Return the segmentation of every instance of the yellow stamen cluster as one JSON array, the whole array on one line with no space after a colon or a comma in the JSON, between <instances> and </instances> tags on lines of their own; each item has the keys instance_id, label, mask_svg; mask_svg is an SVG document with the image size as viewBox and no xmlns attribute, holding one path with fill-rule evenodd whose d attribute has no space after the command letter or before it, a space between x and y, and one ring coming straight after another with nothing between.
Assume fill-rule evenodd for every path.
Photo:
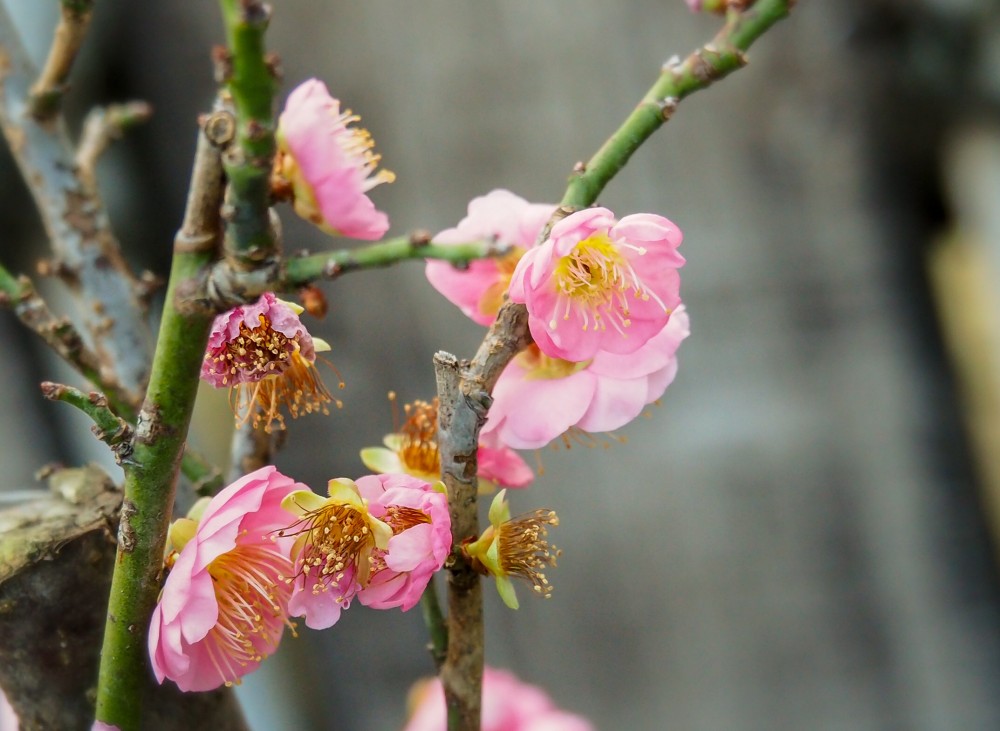
<instances>
[{"instance_id":1,"label":"yellow stamen cluster","mask_svg":"<svg viewBox=\"0 0 1000 731\"><path fill-rule=\"evenodd\" d=\"M555 267L554 280L557 288L564 298L563 320L568 320L573 309L578 310L582 318L584 330L605 330L609 324L621 333L631 325L629 306L627 294L631 291L634 297L644 300L657 296L644 287L638 275L619 247L630 245L613 243L607 234L597 233L579 242ZM640 254L645 254L644 248L631 246ZM551 329L557 328L557 320L549 322Z\"/></svg>"},{"instance_id":2,"label":"yellow stamen cluster","mask_svg":"<svg viewBox=\"0 0 1000 731\"><path fill-rule=\"evenodd\" d=\"M337 140L345 154L359 162L358 166L365 174L366 178L362 188L365 192L382 183L392 183L395 179L395 174L387 170L381 170L373 174L382 156L373 152L374 142L370 133L366 128L349 126L360 121L360 117L348 110L334 116L338 123L344 126L345 134L337 135Z\"/></svg>"},{"instance_id":3,"label":"yellow stamen cluster","mask_svg":"<svg viewBox=\"0 0 1000 731\"><path fill-rule=\"evenodd\" d=\"M295 629L286 616L286 606L290 591L279 579L292 568L289 559L278 551L261 545L239 545L217 557L207 568L212 578L219 610L217 623L210 631L206 645L210 659L223 677L238 677L244 674L240 669L264 659L267 648L274 646L284 626Z\"/></svg>"},{"instance_id":4,"label":"yellow stamen cluster","mask_svg":"<svg viewBox=\"0 0 1000 731\"><path fill-rule=\"evenodd\" d=\"M435 397L431 402L418 400L404 406L404 412L407 418L399 431L402 438L398 453L400 459L407 469L419 472L437 474L440 470L440 456L437 441L439 400Z\"/></svg>"},{"instance_id":5,"label":"yellow stamen cluster","mask_svg":"<svg viewBox=\"0 0 1000 731\"><path fill-rule=\"evenodd\" d=\"M350 567L356 567L356 572L347 578L358 581L362 585L366 584L371 570L371 558L375 540L365 515L350 505L329 502L321 508L307 513L296 523L286 530L280 531L279 535L302 535L299 575L304 575L306 587L311 581L311 592L315 595L331 590L341 590L338 602L352 586L341 586Z\"/></svg>"},{"instance_id":6,"label":"yellow stamen cluster","mask_svg":"<svg viewBox=\"0 0 1000 731\"><path fill-rule=\"evenodd\" d=\"M424 512L418 509L404 506L395 505L391 505L386 508L386 512L382 520L389 525L395 535L415 526L431 522L430 517Z\"/></svg>"},{"instance_id":7,"label":"yellow stamen cluster","mask_svg":"<svg viewBox=\"0 0 1000 731\"><path fill-rule=\"evenodd\" d=\"M306 360L297 348L291 354L286 368L279 374L267 377L254 383L241 383L234 386L230 393L230 403L237 420L237 427L250 422L253 429L262 428L269 434L276 423L279 430L285 429L286 425L282 410L286 410L293 420L303 414L318 413L329 414L327 404L334 403L339 409L343 402L334 399L320 378L314 363Z\"/></svg>"},{"instance_id":8,"label":"yellow stamen cluster","mask_svg":"<svg viewBox=\"0 0 1000 731\"><path fill-rule=\"evenodd\" d=\"M561 551L547 542L547 526L558 526L559 522L556 514L553 510L541 509L528 514L506 521L499 526L499 542L498 551L500 567L505 574L518 576L527 580L532 586L534 592L546 598L551 595L552 587L542 570L547 566L555 567Z\"/></svg>"},{"instance_id":9,"label":"yellow stamen cluster","mask_svg":"<svg viewBox=\"0 0 1000 731\"><path fill-rule=\"evenodd\" d=\"M239 335L227 342L221 351L207 353L205 357L214 373L222 376L222 385L230 385L258 379L266 375L272 374L285 368L292 352L296 349L295 343L282 333L273 329L270 321L265 315L259 315L261 325L250 329L244 321L240 323Z\"/></svg>"}]
</instances>

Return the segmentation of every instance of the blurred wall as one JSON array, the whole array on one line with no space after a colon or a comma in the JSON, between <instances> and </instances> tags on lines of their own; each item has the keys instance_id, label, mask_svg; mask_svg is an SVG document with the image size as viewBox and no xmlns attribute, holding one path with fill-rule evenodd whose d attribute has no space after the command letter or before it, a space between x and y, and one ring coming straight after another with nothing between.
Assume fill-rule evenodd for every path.
<instances>
[{"instance_id":1,"label":"blurred wall","mask_svg":"<svg viewBox=\"0 0 1000 731\"><path fill-rule=\"evenodd\" d=\"M925 244L948 214L938 189L935 146L961 103L943 98L969 32L997 13L977 3L803 3L752 50L750 67L689 100L600 197L618 215L649 210L669 216L685 230L683 288L694 332L682 349L680 374L659 405L623 432L626 445L541 452L545 473L529 491L513 496L515 512L550 505L563 519L554 540L564 551L550 602L525 600L514 614L487 591L488 659L550 689L558 703L609 729L975 729L1000 724L1000 617L995 567L922 269ZM373 194L393 220L392 233L449 227L462 217L469 198L501 186L535 201L557 201L573 163L590 155L644 93L664 61L710 39L718 22L687 13L684 3L508 0L494 3L288 0L276 6L269 43L282 57L287 88L316 75L362 117L398 182ZM194 2L134 3L110 0L98 5L98 27L76 100L141 96L155 104L156 118L116 148L104 179L118 228L137 262L163 270L183 202L197 115L213 94L208 49L222 37L214 6ZM357 450L377 443L391 425L388 389L408 400L432 395L431 354L439 348L470 356L482 333L428 287L417 264L352 275L327 287L332 313L313 331L333 343L332 359L347 381L343 412L293 423L279 467L320 491L330 477L362 474ZM420 616L355 609L332 630L286 641L277 658L243 685L258 728L385 729L400 725L408 684L431 670ZM222 397L205 395L194 438L221 453L231 428ZM286 248L320 250L332 243L286 215ZM963 87L961 102L981 92Z\"/></svg>"}]
</instances>

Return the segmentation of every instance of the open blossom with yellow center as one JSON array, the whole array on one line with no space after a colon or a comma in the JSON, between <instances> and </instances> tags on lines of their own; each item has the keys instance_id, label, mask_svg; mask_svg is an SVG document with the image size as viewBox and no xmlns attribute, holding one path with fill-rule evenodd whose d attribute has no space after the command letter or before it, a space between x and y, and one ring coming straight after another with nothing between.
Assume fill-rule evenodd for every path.
<instances>
[{"instance_id":1,"label":"open blossom with yellow center","mask_svg":"<svg viewBox=\"0 0 1000 731\"><path fill-rule=\"evenodd\" d=\"M275 650L287 625L287 608L292 589L283 578L293 570L289 554L293 539L277 537L274 532L287 522L287 515L281 508L281 501L295 489L305 488L268 465L238 480L171 526L167 566L171 569L151 618L148 643L153 669L159 683L169 677L183 691L202 691L236 683Z\"/></svg>"},{"instance_id":2,"label":"open blossom with yellow center","mask_svg":"<svg viewBox=\"0 0 1000 731\"><path fill-rule=\"evenodd\" d=\"M574 362L589 360L598 353L631 354L664 329L674 309L680 304L678 268L685 263L677 249L683 238L680 230L668 219L652 214L634 214L617 221L609 209L589 208L574 213L555 223L546 242L527 251L519 262L511 280L509 299L527 306L530 333L541 351L548 356Z\"/></svg>"},{"instance_id":3,"label":"open blossom with yellow center","mask_svg":"<svg viewBox=\"0 0 1000 731\"><path fill-rule=\"evenodd\" d=\"M437 439L439 402L436 396L431 402L417 400L403 406L406 419L398 431L387 435L383 440L384 447L370 447L361 450L361 459L370 470L381 474L404 473L433 483L440 478L441 466ZM498 485L513 488L525 487L533 481L534 475L531 469L515 451L497 442L492 442L489 446L480 443L478 458L480 490L490 492ZM390 392L390 398L395 404L395 394Z\"/></svg>"},{"instance_id":4,"label":"open blossom with yellow center","mask_svg":"<svg viewBox=\"0 0 1000 731\"><path fill-rule=\"evenodd\" d=\"M478 539L463 546L463 551L478 572L494 576L499 594L506 605L515 610L519 605L511 578L515 577L528 581L536 594L547 598L551 595L552 587L543 570L549 566L555 567L557 558L562 552L547 542L547 527L559 525L558 517L554 511L543 509L512 519L503 489L494 498L489 511L490 525Z\"/></svg>"},{"instance_id":5,"label":"open blossom with yellow center","mask_svg":"<svg viewBox=\"0 0 1000 731\"><path fill-rule=\"evenodd\" d=\"M279 299L271 293L265 293L254 303L237 307L215 318L200 376L217 388L230 387L230 403L236 417L237 427L249 422L255 428L263 428L269 432L276 424L279 429L285 428L285 413L294 418L307 413L328 413L327 404L334 403L340 406L323 383L315 366L316 353L331 349L325 341L311 337L299 318L303 308Z\"/></svg>"},{"instance_id":6,"label":"open blossom with yellow center","mask_svg":"<svg viewBox=\"0 0 1000 731\"><path fill-rule=\"evenodd\" d=\"M370 514L367 503L352 480L341 478L329 481L329 496L324 498L308 490L296 491L286 497L281 506L298 519L278 532L279 536L296 538L292 550L294 570L286 579L293 589L288 608L291 616L304 616L307 626L321 630L338 622L342 610L347 609L355 595L367 585L373 569L373 555L376 549L386 550L393 533L391 526Z\"/></svg>"},{"instance_id":7,"label":"open blossom with yellow center","mask_svg":"<svg viewBox=\"0 0 1000 731\"><path fill-rule=\"evenodd\" d=\"M381 157L373 152L374 143L368 130L350 125L361 120L350 111L341 111L339 101L330 95L324 83L311 78L292 91L280 116L277 133L278 153L275 159L275 181L291 188L295 212L328 233L366 240L376 240L382 237L389 226L387 215L377 210L366 194L376 185L393 182L395 175L387 170L376 170Z\"/></svg>"}]
</instances>

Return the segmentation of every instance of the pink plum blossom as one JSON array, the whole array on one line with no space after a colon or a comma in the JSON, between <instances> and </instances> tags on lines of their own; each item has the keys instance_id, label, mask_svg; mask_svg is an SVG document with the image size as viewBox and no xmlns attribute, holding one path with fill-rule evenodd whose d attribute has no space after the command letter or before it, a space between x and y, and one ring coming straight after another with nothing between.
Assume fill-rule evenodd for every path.
<instances>
[{"instance_id":1,"label":"pink plum blossom","mask_svg":"<svg viewBox=\"0 0 1000 731\"><path fill-rule=\"evenodd\" d=\"M169 677L183 691L202 691L237 682L277 648L285 626L291 588L285 580L293 568L288 554L293 540L275 535L289 520L280 503L293 490L306 487L279 473L274 466L266 466L237 480L214 497L205 508L190 539L179 549L151 619L148 644L154 672L159 683Z\"/></svg>"},{"instance_id":2,"label":"pink plum blossom","mask_svg":"<svg viewBox=\"0 0 1000 731\"><path fill-rule=\"evenodd\" d=\"M273 423L284 429L283 409L295 419L302 413L328 412L327 405L333 398L323 383L315 366L316 353L329 350L329 343L311 336L299 318L304 309L266 292L255 303L236 307L218 316L214 320L201 370L201 378L216 388L230 387L230 400L238 426L251 421L253 428L263 427L269 432Z\"/></svg>"},{"instance_id":3,"label":"pink plum blossom","mask_svg":"<svg viewBox=\"0 0 1000 731\"><path fill-rule=\"evenodd\" d=\"M213 323L201 372L201 378L217 388L228 387L238 383L252 383L288 369L291 353L297 350L304 359L315 361L314 341L298 316L303 310L277 298L273 293L265 292L255 303L238 306L216 317Z\"/></svg>"},{"instance_id":4,"label":"pink plum blossom","mask_svg":"<svg viewBox=\"0 0 1000 731\"><path fill-rule=\"evenodd\" d=\"M379 240L389 227L388 216L376 209L366 192L379 184L392 182L396 176L385 170L375 171L381 156L371 152L374 144L368 130L349 126L361 118L348 111L341 111L339 101L331 97L324 83L311 78L292 91L280 116L277 135L279 153L275 163L277 171L292 187L296 212L328 233L366 240Z\"/></svg>"},{"instance_id":5,"label":"pink plum blossom","mask_svg":"<svg viewBox=\"0 0 1000 731\"><path fill-rule=\"evenodd\" d=\"M679 304L664 328L637 350L627 355L600 351L589 361L574 363L549 357L533 345L521 353L504 369L493 391L494 400L480 438L486 443L493 439L517 449L538 449L572 428L587 432L603 432L620 428L640 414L645 406L658 399L675 377L678 366L676 354L681 343L689 334L689 320L684 306Z\"/></svg>"},{"instance_id":6,"label":"pink plum blossom","mask_svg":"<svg viewBox=\"0 0 1000 731\"><path fill-rule=\"evenodd\" d=\"M384 447L369 447L361 450L361 458L366 467L379 474L404 473L432 482L438 480L441 473L440 456L437 442L438 420L438 398L430 402L419 400L404 405L406 420L398 431L387 435L383 440ZM525 487L534 480L534 473L524 460L514 451L494 438L480 442L478 457L480 491L492 491L498 485L515 489Z\"/></svg>"},{"instance_id":7,"label":"pink plum blossom","mask_svg":"<svg viewBox=\"0 0 1000 731\"><path fill-rule=\"evenodd\" d=\"M542 688L522 682L510 672L486 666L483 674L481 731L593 731L593 726L584 718L557 708ZM447 731L447 715L444 694L440 680L436 678L421 682L410 695L414 705L408 722L403 731Z\"/></svg>"},{"instance_id":8,"label":"pink plum blossom","mask_svg":"<svg viewBox=\"0 0 1000 731\"><path fill-rule=\"evenodd\" d=\"M384 521L394 531L385 550L376 549L373 554L373 568L367 584L357 595L361 604L377 609L387 609L399 606L405 612L415 605L435 572L441 569L452 547L449 509L443 483L430 484L417 478L403 474L383 474L363 477L356 481L359 492L367 502L370 514Z\"/></svg>"},{"instance_id":9,"label":"pink plum blossom","mask_svg":"<svg viewBox=\"0 0 1000 731\"><path fill-rule=\"evenodd\" d=\"M493 239L499 244L511 247L511 252L503 256L472 261L463 269L459 269L444 261L428 260L426 267L426 275L432 286L477 323L488 326L493 322L509 286L510 278L518 261L526 250L534 246L541 230L556 207L550 204L533 204L506 190L498 189L474 199L468 204L468 215L455 227L441 232L432 239L438 244L457 244L483 239Z\"/></svg>"},{"instance_id":10,"label":"pink plum blossom","mask_svg":"<svg viewBox=\"0 0 1000 731\"><path fill-rule=\"evenodd\" d=\"M336 623L357 593L367 586L375 567L373 558L376 551L387 551L394 530L369 510L368 502L360 493L358 484L346 477L329 481L327 499L307 490L299 490L288 495L281 506L297 519L289 526L287 514L284 528L277 534L296 538L292 550L294 569L289 611L290 616L304 616L307 626L314 629L325 629Z\"/></svg>"},{"instance_id":11,"label":"pink plum blossom","mask_svg":"<svg viewBox=\"0 0 1000 731\"><path fill-rule=\"evenodd\" d=\"M555 223L546 242L527 251L517 265L510 283L509 298L527 307L529 329L538 348L547 356L574 362L588 360L600 352L632 354L661 331L680 302L678 269L685 261L677 251L683 233L669 219L653 214L634 214L617 221L611 211L597 207L578 211Z\"/></svg>"}]
</instances>

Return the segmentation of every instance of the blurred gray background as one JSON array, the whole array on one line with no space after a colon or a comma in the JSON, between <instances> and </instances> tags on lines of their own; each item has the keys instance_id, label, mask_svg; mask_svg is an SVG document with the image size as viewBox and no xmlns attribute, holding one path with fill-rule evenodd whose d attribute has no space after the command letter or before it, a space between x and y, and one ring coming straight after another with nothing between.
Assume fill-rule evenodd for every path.
<instances>
[{"instance_id":1,"label":"blurred gray background","mask_svg":"<svg viewBox=\"0 0 1000 731\"><path fill-rule=\"evenodd\" d=\"M987 0L805 2L754 47L749 68L689 99L599 199L620 215L647 210L669 216L685 231L682 293L693 321L677 380L647 416L622 431L626 445L541 452L545 473L530 490L512 496L514 512L552 506L563 520L553 539L564 551L551 601L525 599L515 614L487 591L488 661L546 687L560 705L589 717L602 729L748 730L1000 728L1000 609L994 543L925 267L926 252L942 232L982 225L979 235L996 248L997 155L961 153L972 128L991 154L1000 138L1000 10ZM503 186L533 201L558 201L573 163L589 156L643 95L664 61L710 39L720 22L688 13L682 0L457 2L444 0L277 2L268 44L282 56L286 90L315 75L361 117L398 182L373 194L397 233L454 226L470 198ZM135 266L165 274L174 229L180 220L198 115L214 94L208 50L223 38L215 4L188 0L153 3L101 0L83 62L74 75L71 115L76 122L90 104L139 97L152 102L157 115L106 155L101 180L117 230ZM433 395L432 353L439 348L470 356L483 333L428 286L417 263L349 276L325 288L332 311L312 332L333 343L331 358L347 381L342 412L293 422L278 467L320 491L331 477L361 475L358 449L376 444L391 426L388 389L406 401ZM242 686L256 729L390 730L402 725L406 688L432 669L420 615L355 608L331 631L288 637L277 656ZM2 316L0 452L6 488L30 487L39 464L103 457L82 419L36 397L38 379L71 379L10 316ZM26 196L4 151L0 233L4 262L27 272L47 250ZM223 395L205 392L192 440L222 461L232 425ZM17 13L42 54L57 4L2 0ZM339 246L300 223L285 209L287 250Z\"/></svg>"}]
</instances>

